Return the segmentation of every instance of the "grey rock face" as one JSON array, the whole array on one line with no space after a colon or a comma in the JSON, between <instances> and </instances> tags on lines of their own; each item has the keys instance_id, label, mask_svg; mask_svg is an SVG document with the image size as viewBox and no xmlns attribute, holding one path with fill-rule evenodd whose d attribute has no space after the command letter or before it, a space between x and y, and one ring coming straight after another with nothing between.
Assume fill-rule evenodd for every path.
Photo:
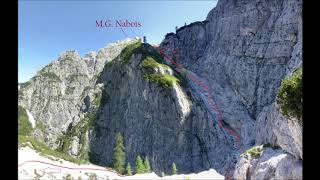
<instances>
[{"instance_id":1,"label":"grey rock face","mask_svg":"<svg viewBox=\"0 0 320 180\"><path fill-rule=\"evenodd\" d=\"M102 165L110 165L112 161L115 134L119 132L123 134L126 148L126 157L127 161L134 165L136 155L148 156L152 167L155 172L160 173L161 171L170 172L172 163L175 162L179 168L179 172L199 171L211 167L221 168L228 165L227 157L215 152L226 153L231 153L231 148L226 136L213 121L207 111L203 108L201 104L196 105L193 97L187 95L188 90L175 83L171 89L162 88L158 83L151 83L144 79L144 71L138 66L142 59L140 54L134 54L130 59L128 64L122 63L121 59L117 59L102 72L101 81L104 85L105 96L108 97L105 105L98 110L98 114L97 123L90 140L90 152L92 160ZM169 69L163 70L155 68L155 72L162 74L169 74L173 72Z\"/></svg>"},{"instance_id":2,"label":"grey rock face","mask_svg":"<svg viewBox=\"0 0 320 180\"><path fill-rule=\"evenodd\" d=\"M60 55L58 59L44 68L26 84L19 86L19 105L29 110L37 121L43 122L46 127L46 136L37 131L34 136L45 137L46 143L55 148L59 145L56 140L68 129L76 126L88 113L92 107L98 108L95 128L84 134L89 143L81 144L79 137L75 136L68 151L72 155L77 155L81 146L90 151L90 161L103 165L108 165L112 162L115 132L123 133L126 150L126 159L133 164L137 155L148 156L152 167L158 173L162 171L169 172L174 161L180 172L200 171L206 169L213 168L224 174L236 167L234 177L241 179L265 179L297 179L301 178L302 140L301 125L283 116L275 103L276 93L284 76L290 74L302 64L302 37L301 0L254 1L244 0L220 0L217 5L208 15L205 21L193 23L167 35L160 46L168 56L172 57L186 68L188 73L195 76L208 86L212 93L210 97L215 103L221 113L223 124L240 135L243 148L247 149L253 145L270 143L275 146L279 146L282 150L267 149L260 158L249 160L240 158L235 166L239 153L234 147L234 138L218 126L217 116L208 105L208 95L191 80L187 78L187 85L174 84L173 88L169 89L162 88L159 84L147 82L144 78L144 70L139 67L142 56L138 52L129 58L129 63L124 63L118 55L124 47L134 41L126 40L111 44L97 53L91 52L81 58L75 51L68 51ZM153 70L159 74L176 74L173 69L160 67ZM104 102L100 107L95 102L97 94L103 95Z\"/></svg>"},{"instance_id":3,"label":"grey rock face","mask_svg":"<svg viewBox=\"0 0 320 180\"><path fill-rule=\"evenodd\" d=\"M280 179L302 179L302 161L297 159L291 155L286 153L281 150L274 150L268 147L259 158L247 159L245 157L241 157L237 163L236 170L233 177L240 180L245 179L275 179L273 180Z\"/></svg>"},{"instance_id":4,"label":"grey rock face","mask_svg":"<svg viewBox=\"0 0 320 180\"><path fill-rule=\"evenodd\" d=\"M56 141L58 137L62 135L62 132L66 131L70 124L76 124L81 118L86 111L84 100L90 89L93 89L94 86L99 74L103 69L105 63L110 61L117 56L126 45L131 42L130 38L116 43L112 43L105 48L100 49L98 53L91 52L86 55L83 58L74 50L67 51L61 54L57 60L51 63L40 70L37 75L27 82L27 86L23 87L19 86L19 93L18 104L27 109L31 112L35 120L43 122L46 127L46 143L54 148L56 148L58 144Z\"/></svg>"},{"instance_id":5,"label":"grey rock face","mask_svg":"<svg viewBox=\"0 0 320 180\"><path fill-rule=\"evenodd\" d=\"M208 15L205 21L195 23L178 29L176 33L167 34L160 46L171 56L176 56L177 62L206 81L213 93L212 99L219 105L223 121L239 134L245 149L255 144L268 143L279 146L298 159L302 158L302 141L301 126L282 115L274 102L281 81L285 75L289 75L302 64L302 28L301 9L302 1L281 0L277 1L220 0L217 5Z\"/></svg>"},{"instance_id":6,"label":"grey rock face","mask_svg":"<svg viewBox=\"0 0 320 180\"><path fill-rule=\"evenodd\" d=\"M258 144L269 143L280 146L282 149L299 159L303 159L302 152L302 128L301 124L299 124L297 120L293 119L289 119L284 116L280 111L279 113L279 108L275 102L273 104L264 108L260 114L255 127L256 134L256 141Z\"/></svg>"},{"instance_id":7,"label":"grey rock face","mask_svg":"<svg viewBox=\"0 0 320 180\"><path fill-rule=\"evenodd\" d=\"M76 135L75 137L73 137L71 148L69 152L70 154L75 156L78 155L78 150L80 149L79 145L80 147L79 139Z\"/></svg>"}]
</instances>

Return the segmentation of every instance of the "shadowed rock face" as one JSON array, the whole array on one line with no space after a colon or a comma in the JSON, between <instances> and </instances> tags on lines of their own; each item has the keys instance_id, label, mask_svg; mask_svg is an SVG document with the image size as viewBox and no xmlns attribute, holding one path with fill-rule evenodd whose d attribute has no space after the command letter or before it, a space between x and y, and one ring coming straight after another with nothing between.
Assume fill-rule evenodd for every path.
<instances>
[{"instance_id":1,"label":"shadowed rock face","mask_svg":"<svg viewBox=\"0 0 320 180\"><path fill-rule=\"evenodd\" d=\"M206 84L212 92L211 98L216 104L222 116L223 123L241 136L241 141L245 150L251 146L268 143L282 149L278 151L272 149L255 160L247 161L240 158L236 166L236 162L239 157L232 137L218 126L216 115L208 107L205 96L190 80L185 84L173 83L172 88L164 88L159 83L149 82L144 78L145 70L139 66L144 54L138 52L129 57L127 64L119 55L123 48L135 41L126 40L110 45L96 53L92 52L82 58L74 51L66 51L55 61L44 68L27 83L19 85L19 105L28 110L37 122L43 122L45 126L44 130L36 129L34 136L55 148L62 146L59 138L77 126L85 116L95 109L95 124L89 131L72 134L72 141L67 149L71 155L76 156L83 151L83 147L89 151L90 161L103 165L110 165L112 161L115 133L120 132L124 137L127 161L133 164L137 155L148 156L152 167L157 172L170 172L171 164L176 162L179 172L195 172L212 168L223 174L236 167L235 178L301 178L302 150L302 127L293 120L284 117L275 102L276 93L284 76L289 74L302 63L302 35L301 0L294 1L290 0L258 1L220 0L217 5L208 15L205 21L193 23L167 35L160 46L169 57L173 57L190 73L194 74ZM160 66L152 69L157 74L178 76L171 67ZM257 172L263 168L263 164L267 164L267 170L262 174ZM97 93L103 101L97 103ZM293 171L285 176L285 169ZM296 162L291 167L290 162Z\"/></svg>"},{"instance_id":2,"label":"shadowed rock face","mask_svg":"<svg viewBox=\"0 0 320 180\"><path fill-rule=\"evenodd\" d=\"M115 59L113 64L105 68L99 82L104 84L106 93L108 98L106 104L99 109L97 123L92 133L90 141L90 152L92 160L103 165L111 165L112 159L115 133L120 132L124 135L127 161L134 165L136 155L148 156L153 170L160 174L161 171L170 172L172 163L175 162L179 168L179 172L199 171L210 167L214 167L218 169L224 167L227 163L226 159L231 152L231 146L227 140L228 138L214 122L200 102L196 104L197 99L188 95L189 89L178 84L173 84L173 88L164 88L156 83L151 83L144 79L144 70L138 66L142 60L140 54L133 54L128 64L122 63L120 59Z\"/></svg>"}]
</instances>

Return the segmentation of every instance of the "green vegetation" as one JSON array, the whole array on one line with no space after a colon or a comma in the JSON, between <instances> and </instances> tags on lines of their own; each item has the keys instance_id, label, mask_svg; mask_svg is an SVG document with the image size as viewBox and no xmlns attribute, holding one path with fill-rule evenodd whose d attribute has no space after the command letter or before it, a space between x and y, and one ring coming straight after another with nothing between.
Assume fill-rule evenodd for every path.
<instances>
[{"instance_id":1,"label":"green vegetation","mask_svg":"<svg viewBox=\"0 0 320 180\"><path fill-rule=\"evenodd\" d=\"M140 41L130 44L123 49L120 55L120 58L124 61L122 62L128 63L130 58L132 55L133 54L141 49L141 47L142 43Z\"/></svg>"},{"instance_id":2,"label":"green vegetation","mask_svg":"<svg viewBox=\"0 0 320 180\"><path fill-rule=\"evenodd\" d=\"M153 69L159 67L159 66L167 68L171 68L169 66L158 62L152 57L148 55L143 59L143 60L140 65L140 67L144 68L145 69Z\"/></svg>"},{"instance_id":3,"label":"green vegetation","mask_svg":"<svg viewBox=\"0 0 320 180\"><path fill-rule=\"evenodd\" d=\"M110 97L106 92L106 87L104 87L107 85L104 85L104 86L101 90L101 91L95 94L95 97L93 101L93 104L97 107L103 106L109 101Z\"/></svg>"},{"instance_id":4,"label":"green vegetation","mask_svg":"<svg viewBox=\"0 0 320 180\"><path fill-rule=\"evenodd\" d=\"M127 174L125 175L130 176L132 175L132 171L130 163L128 161L126 169Z\"/></svg>"},{"instance_id":5,"label":"green vegetation","mask_svg":"<svg viewBox=\"0 0 320 180\"><path fill-rule=\"evenodd\" d=\"M34 149L40 153L41 155L58 157L67 161L73 162L77 164L80 164L88 162L86 161L75 158L65 153L60 152L53 150L45 144L29 136L20 135L18 136L19 148L24 147L28 145L28 142L32 145L33 149Z\"/></svg>"},{"instance_id":6,"label":"green vegetation","mask_svg":"<svg viewBox=\"0 0 320 180\"><path fill-rule=\"evenodd\" d=\"M58 77L55 73L51 72L48 72L44 70L42 70L41 72L40 70L40 74L43 78L44 77L48 78L52 80L61 81L59 77L59 75Z\"/></svg>"},{"instance_id":7,"label":"green vegetation","mask_svg":"<svg viewBox=\"0 0 320 180\"><path fill-rule=\"evenodd\" d=\"M163 172L161 172L161 177L163 177L167 175Z\"/></svg>"},{"instance_id":8,"label":"green vegetation","mask_svg":"<svg viewBox=\"0 0 320 180\"><path fill-rule=\"evenodd\" d=\"M119 133L117 133L115 138L115 142L113 162L113 168L118 172L122 174L123 174L125 170L124 165L125 167L125 149L122 135Z\"/></svg>"},{"instance_id":9,"label":"green vegetation","mask_svg":"<svg viewBox=\"0 0 320 180\"><path fill-rule=\"evenodd\" d=\"M43 132L45 132L46 127L43 122L43 121L38 120L37 122L36 120L35 128L41 130Z\"/></svg>"},{"instance_id":10,"label":"green vegetation","mask_svg":"<svg viewBox=\"0 0 320 180\"><path fill-rule=\"evenodd\" d=\"M174 83L179 83L180 81L179 79L174 76L167 74L161 75L163 74L145 74L144 77L146 79L150 82L155 82L160 83L161 86L165 88L169 88L173 86Z\"/></svg>"},{"instance_id":11,"label":"green vegetation","mask_svg":"<svg viewBox=\"0 0 320 180\"><path fill-rule=\"evenodd\" d=\"M263 152L263 145L259 145L261 146L255 146L246 151L245 154L250 155L252 157L257 158L261 156Z\"/></svg>"},{"instance_id":12,"label":"green vegetation","mask_svg":"<svg viewBox=\"0 0 320 180\"><path fill-rule=\"evenodd\" d=\"M72 139L75 135L76 136L80 139L80 143L84 146L81 146L81 148L77 157L82 160L87 161L89 160L89 158L87 150L85 145L87 141L87 139L85 135L87 131L88 131L93 128L95 123L96 118L96 114L95 112L91 112L87 114L86 115L83 119L82 119L79 121L77 125L71 128L71 130L67 131L66 134L58 138L58 141L60 141L60 147L56 150L67 154L69 149L71 145Z\"/></svg>"},{"instance_id":13,"label":"green vegetation","mask_svg":"<svg viewBox=\"0 0 320 180\"><path fill-rule=\"evenodd\" d=\"M300 121L298 122L302 123L302 89L303 85L302 78L302 67L301 67L295 71L291 77L288 76L283 79L281 83L277 97L277 102L280 106L282 111L286 116L291 117L295 117Z\"/></svg>"},{"instance_id":14,"label":"green vegetation","mask_svg":"<svg viewBox=\"0 0 320 180\"><path fill-rule=\"evenodd\" d=\"M141 60L142 59L145 59L147 55L148 56L151 57L159 63L163 63L164 62L163 58L152 46L148 44L144 44L139 41L134 43L133 43L124 48L120 54L120 57L124 63L128 63L130 58L133 54L141 54L142 56Z\"/></svg>"},{"instance_id":15,"label":"green vegetation","mask_svg":"<svg viewBox=\"0 0 320 180\"><path fill-rule=\"evenodd\" d=\"M170 69L170 67L169 66L158 62L152 57L147 55L143 60L139 66L147 71L144 75L144 78L150 82L154 82L159 83L162 87L169 88L173 86L173 83L179 83L180 81L179 79L174 76L167 74L156 74L151 72L153 72L155 68L162 66L162 67Z\"/></svg>"},{"instance_id":16,"label":"green vegetation","mask_svg":"<svg viewBox=\"0 0 320 180\"><path fill-rule=\"evenodd\" d=\"M177 168L175 163L173 163L172 166L172 173L173 175L177 174Z\"/></svg>"},{"instance_id":17,"label":"green vegetation","mask_svg":"<svg viewBox=\"0 0 320 180\"><path fill-rule=\"evenodd\" d=\"M144 173L145 170L143 169L145 169L143 163L142 159L141 158L139 154L136 158L135 167L136 165L136 174L140 174Z\"/></svg>"},{"instance_id":18,"label":"green vegetation","mask_svg":"<svg viewBox=\"0 0 320 180\"><path fill-rule=\"evenodd\" d=\"M143 56L141 57L142 61L140 63L140 67L147 71L144 73L144 78L150 82L154 82L159 83L162 87L169 88L173 86L173 83L178 83L181 81L177 77L167 74L161 75L163 74L153 74L153 72L154 68L159 67L169 68L171 67L163 63L165 62L163 58L153 47L148 44L144 44L139 41L134 43L133 43L124 48L120 54L120 58L124 63L128 63L130 58L133 54L140 54Z\"/></svg>"},{"instance_id":19,"label":"green vegetation","mask_svg":"<svg viewBox=\"0 0 320 180\"><path fill-rule=\"evenodd\" d=\"M18 107L18 134L21 135L29 135L33 130L32 126L28 119L28 116L26 111L23 107L19 106Z\"/></svg>"},{"instance_id":20,"label":"green vegetation","mask_svg":"<svg viewBox=\"0 0 320 180\"><path fill-rule=\"evenodd\" d=\"M146 156L143 163L144 165L144 173L151 173L151 169L150 164L148 158L148 156Z\"/></svg>"},{"instance_id":21,"label":"green vegetation","mask_svg":"<svg viewBox=\"0 0 320 180\"><path fill-rule=\"evenodd\" d=\"M22 83L19 84L21 89L26 87L30 85L31 83L31 81L26 81L28 82Z\"/></svg>"}]
</instances>

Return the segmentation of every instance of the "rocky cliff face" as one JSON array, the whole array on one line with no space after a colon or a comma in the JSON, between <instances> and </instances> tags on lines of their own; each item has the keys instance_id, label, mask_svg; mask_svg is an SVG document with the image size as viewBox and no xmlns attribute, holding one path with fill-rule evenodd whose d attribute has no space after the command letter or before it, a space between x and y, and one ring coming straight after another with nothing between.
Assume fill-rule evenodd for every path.
<instances>
[{"instance_id":1,"label":"rocky cliff face","mask_svg":"<svg viewBox=\"0 0 320 180\"><path fill-rule=\"evenodd\" d=\"M136 46L138 42L127 40L112 44L96 53L92 52L82 58L74 51L68 51L60 56L58 60L45 67L30 81L19 85L19 105L28 110L37 122L41 122L45 125L38 128L33 134L51 146L77 157L86 157L86 152L90 161L103 165L110 165L112 159L115 133L120 132L124 137L127 161L134 165L134 159L138 154L149 157L152 168L158 173L162 171L168 172L172 163L176 163L180 172L200 171L211 167L223 174L229 174L234 172L233 176L238 179L300 179L302 174L302 127L294 120L283 116L275 101L277 91L284 76L292 73L302 62L302 37L301 0L254 1L244 0L220 0L217 5L208 15L205 21L192 23L166 35L160 46L163 51L183 66L187 74L191 74L201 80L211 90L212 94L204 93L188 76L184 77L178 73L176 67L168 61L163 60L153 48L145 44ZM246 150L255 145L270 144L259 157L248 158L239 156L241 152L235 146L235 138L218 125L217 115L209 106L208 98L212 99L220 111L223 124L240 135L241 149Z\"/></svg>"},{"instance_id":2,"label":"rocky cliff face","mask_svg":"<svg viewBox=\"0 0 320 180\"><path fill-rule=\"evenodd\" d=\"M112 162L111 156L113 152L115 133L120 132L124 135L127 161L134 165L136 155L148 156L152 167L157 173L164 172L170 172L171 165L174 161L179 168L179 172L199 171L210 167L221 168L229 164L228 154L230 154L232 147L226 139L229 139L226 135L218 126L214 124L210 116L199 98L192 96L190 91L186 86L180 83L173 83L172 87L167 88L158 83L152 83L145 78L147 70L141 67L144 61L143 54L148 54L152 48L143 45L144 53L133 54L128 63L124 63L121 58L115 59L111 65L107 65L103 72L99 83L102 83L105 88L104 90L108 99L104 105L100 108L96 126L92 133L90 149L91 157L93 161L104 165ZM157 65L150 70L157 74L164 75L177 76L170 67L162 64ZM223 152L224 156L220 156Z\"/></svg>"},{"instance_id":3,"label":"rocky cliff face","mask_svg":"<svg viewBox=\"0 0 320 180\"><path fill-rule=\"evenodd\" d=\"M25 83L19 84L19 94L18 103L32 114L36 121L40 122L44 125L35 131L37 137L43 140L53 147L56 148L58 144L56 142L57 138L70 126L77 123L89 109L86 105L91 104L85 98L90 89L94 89L95 82L103 68L105 63L110 61L116 57L126 45L132 41L130 40L125 40L118 43L112 43L105 48L100 49L98 53L91 52L82 57L74 50L67 51L61 54L58 59L41 69L32 79Z\"/></svg>"},{"instance_id":4,"label":"rocky cliff face","mask_svg":"<svg viewBox=\"0 0 320 180\"><path fill-rule=\"evenodd\" d=\"M206 21L193 23L179 29L174 33L169 33L160 45L169 52L178 48L177 61L190 70L207 80L210 87L215 94L212 98L220 104L220 109L224 121L242 137L242 143L247 147L257 144L268 143L279 146L288 154L302 160L302 143L301 126L282 115L275 102L276 93L284 76L292 73L293 69L302 65L302 26L301 7L302 1L283 0L279 1L258 1L220 0L217 5L208 15Z\"/></svg>"}]
</instances>

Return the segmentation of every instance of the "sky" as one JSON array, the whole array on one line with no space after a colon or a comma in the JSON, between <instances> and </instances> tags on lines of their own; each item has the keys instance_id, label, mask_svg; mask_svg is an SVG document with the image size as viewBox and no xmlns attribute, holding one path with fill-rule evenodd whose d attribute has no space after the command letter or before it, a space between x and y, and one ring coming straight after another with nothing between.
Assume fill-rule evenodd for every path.
<instances>
[{"instance_id":1,"label":"sky","mask_svg":"<svg viewBox=\"0 0 320 180\"><path fill-rule=\"evenodd\" d=\"M216 0L204 1L122 1L54 1L18 0L18 79L19 83L26 82L35 75L38 70L58 58L59 54L67 50L74 49L82 56L91 51L97 51L105 46L109 43L129 37L130 38L146 36L149 44L160 44L166 34L175 31L175 26L182 27L185 23L189 24L195 21L203 21L211 9L215 7L217 2ZM122 27L122 31L119 27L97 27L96 22L101 20L108 21L114 26L118 22L127 20L131 22L141 22L141 27Z\"/></svg>"}]
</instances>

